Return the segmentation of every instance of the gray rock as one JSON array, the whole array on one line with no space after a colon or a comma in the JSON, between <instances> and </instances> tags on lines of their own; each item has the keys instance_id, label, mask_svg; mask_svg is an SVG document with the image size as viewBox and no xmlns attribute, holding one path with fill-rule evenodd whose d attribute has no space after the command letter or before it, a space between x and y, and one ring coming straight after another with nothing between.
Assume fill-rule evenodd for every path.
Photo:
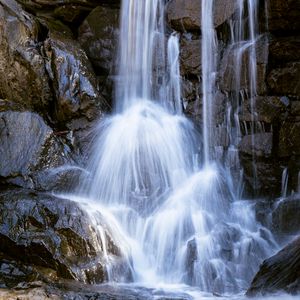
<instances>
[{"instance_id":1,"label":"gray rock","mask_svg":"<svg viewBox=\"0 0 300 300\"><path fill-rule=\"evenodd\" d=\"M36 183L33 177L36 176L39 171L60 166L68 162L72 161L69 156L69 150L55 135L52 129L46 125L42 118L35 113L27 112L6 111L0 113L0 138L1 142L0 153L0 174L1 180L25 187L33 188Z\"/></svg>"}]
</instances>

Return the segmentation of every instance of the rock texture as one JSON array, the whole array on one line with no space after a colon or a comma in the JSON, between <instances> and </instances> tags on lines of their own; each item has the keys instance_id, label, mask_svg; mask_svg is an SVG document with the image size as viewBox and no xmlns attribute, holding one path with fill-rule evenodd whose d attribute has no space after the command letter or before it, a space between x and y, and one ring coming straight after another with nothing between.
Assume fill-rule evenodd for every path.
<instances>
[{"instance_id":1,"label":"rock texture","mask_svg":"<svg viewBox=\"0 0 300 300\"><path fill-rule=\"evenodd\" d=\"M122 274L122 278L127 281L131 279L131 270L124 257L122 251L116 243L109 227L99 212L96 224L91 223L91 217L76 203L65 199L61 199L45 194L39 194L32 191L14 190L10 192L1 192L0 197L0 252L2 253L0 263L0 275L4 281L4 285L9 287L18 281L31 281L41 277L51 281L61 278L78 280L87 283L101 283L108 279L107 265L109 259L112 263L110 273L117 269ZM102 227L103 235L100 235L98 227ZM14 269L16 276L9 276Z\"/></svg>"},{"instance_id":2,"label":"rock texture","mask_svg":"<svg viewBox=\"0 0 300 300\"><path fill-rule=\"evenodd\" d=\"M288 245L279 252L270 258L264 261L255 277L252 282L250 287L247 292L247 296L251 296L263 294L274 293L280 291L291 293L296 293L300 292L300 238L298 238Z\"/></svg>"},{"instance_id":3,"label":"rock texture","mask_svg":"<svg viewBox=\"0 0 300 300\"><path fill-rule=\"evenodd\" d=\"M6 182L28 188L37 188L39 185L38 177L40 173L46 171L47 169L61 166L72 161L70 148L66 145L44 121L38 114L27 111L22 112L14 111L4 111L0 113L0 138L1 142L0 155L0 182ZM48 178L43 179L46 183Z\"/></svg>"}]
</instances>

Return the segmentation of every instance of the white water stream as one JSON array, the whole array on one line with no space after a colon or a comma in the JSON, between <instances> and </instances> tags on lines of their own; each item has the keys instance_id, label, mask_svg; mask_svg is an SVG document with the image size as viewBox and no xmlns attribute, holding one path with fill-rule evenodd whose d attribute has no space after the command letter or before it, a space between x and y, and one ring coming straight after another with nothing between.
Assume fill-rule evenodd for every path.
<instances>
[{"instance_id":1,"label":"white water stream","mask_svg":"<svg viewBox=\"0 0 300 300\"><path fill-rule=\"evenodd\" d=\"M135 282L145 286L154 286L165 284L196 286L198 291L224 294L241 292L246 289L263 259L271 254L275 246L271 234L256 221L252 202L239 200L238 188L233 184L230 172L213 159L211 141L213 133L212 106L215 94L216 56L217 47L213 25L213 0L202 0L202 30L203 126L203 153L199 153L200 136L196 131L193 125L182 113L182 105L180 100L179 37L172 35L165 41L164 0L122 0L122 8L119 59L119 73L116 88L115 113L99 123L89 167L90 177L84 185L82 195L98 203L113 219L109 225L117 224L115 230L121 231L124 245L120 245L131 259ZM198 155L203 157L203 166L198 161ZM247 1L254 5L256 1Z\"/></svg>"}]
</instances>

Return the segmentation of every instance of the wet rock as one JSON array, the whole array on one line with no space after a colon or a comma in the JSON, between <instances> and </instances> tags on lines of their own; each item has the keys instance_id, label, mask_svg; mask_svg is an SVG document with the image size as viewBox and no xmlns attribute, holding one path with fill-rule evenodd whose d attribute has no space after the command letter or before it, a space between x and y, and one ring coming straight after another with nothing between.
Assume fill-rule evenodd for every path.
<instances>
[{"instance_id":1,"label":"wet rock","mask_svg":"<svg viewBox=\"0 0 300 300\"><path fill-rule=\"evenodd\" d=\"M239 150L243 153L245 153L251 155L267 157L271 155L272 151L273 143L273 134L271 133L256 133L258 134L247 135L243 137L239 145Z\"/></svg>"},{"instance_id":2,"label":"wet rock","mask_svg":"<svg viewBox=\"0 0 300 300\"><path fill-rule=\"evenodd\" d=\"M282 168L276 157L255 157L255 160L253 162L253 156L248 154L248 155L241 152L239 154L240 158L244 171L245 193L246 197L253 197L257 198L258 196L262 197L266 197L267 199L271 199L279 196L281 189L281 184Z\"/></svg>"},{"instance_id":3,"label":"wet rock","mask_svg":"<svg viewBox=\"0 0 300 300\"><path fill-rule=\"evenodd\" d=\"M48 115L51 102L52 102L52 94L48 76L45 68L44 59L40 51L39 42L41 32L41 28L32 16L22 10L20 6L13 0L1 0L0 5L0 98L13 100L21 105L25 108L44 112Z\"/></svg>"},{"instance_id":4,"label":"wet rock","mask_svg":"<svg viewBox=\"0 0 300 300\"><path fill-rule=\"evenodd\" d=\"M249 59L250 53L250 46L245 47L245 45L237 44L229 46L225 49L222 59L220 63L220 70L218 78L220 85L220 90L230 92L238 90L250 90L250 85L251 79L249 73L249 67L250 63ZM255 52L256 50L257 76L257 87L256 87L258 95L264 95L267 89L265 80L266 76L268 59L268 36L262 36L256 43ZM241 46L244 46L243 51L241 51ZM236 74L240 74L238 78L236 78Z\"/></svg>"},{"instance_id":5,"label":"wet rock","mask_svg":"<svg viewBox=\"0 0 300 300\"><path fill-rule=\"evenodd\" d=\"M280 97L270 96L257 96L254 100L252 105L250 99L245 99L242 104L240 109L239 116L240 121L244 121L248 122L257 121L269 123L273 123L278 121L281 115L287 111L287 108ZM252 112L252 106L255 109Z\"/></svg>"},{"instance_id":6,"label":"wet rock","mask_svg":"<svg viewBox=\"0 0 300 300\"><path fill-rule=\"evenodd\" d=\"M270 56L270 60L280 63L280 64L289 62L298 61L300 60L300 50L299 52L300 44L300 37L298 36L293 36L291 37L276 37L272 38L270 44L269 48Z\"/></svg>"},{"instance_id":7,"label":"wet rock","mask_svg":"<svg viewBox=\"0 0 300 300\"><path fill-rule=\"evenodd\" d=\"M295 155L300 155L300 122L298 122L294 120L286 120L288 121L284 121L280 129L279 136L279 146L278 155L281 157L285 157Z\"/></svg>"},{"instance_id":8,"label":"wet rock","mask_svg":"<svg viewBox=\"0 0 300 300\"><path fill-rule=\"evenodd\" d=\"M299 82L300 74L300 65L299 61L294 63L289 63L282 67L276 68L271 70L267 77L267 81L270 89L273 94L277 95L296 96L300 96L300 80Z\"/></svg>"},{"instance_id":9,"label":"wet rock","mask_svg":"<svg viewBox=\"0 0 300 300\"><path fill-rule=\"evenodd\" d=\"M298 238L295 240L269 259L265 260L253 280L250 287L247 292L247 296L253 296L263 294L274 293L280 291L291 293L299 293L300 291L300 238Z\"/></svg>"},{"instance_id":10,"label":"wet rock","mask_svg":"<svg viewBox=\"0 0 300 300\"><path fill-rule=\"evenodd\" d=\"M300 26L300 2L297 0L284 1L280 0L268 0L267 9L268 7L268 24L270 32L275 32L281 34L287 32L299 32Z\"/></svg>"},{"instance_id":11,"label":"wet rock","mask_svg":"<svg viewBox=\"0 0 300 300\"><path fill-rule=\"evenodd\" d=\"M84 117L88 120L92 120L104 110L106 106L105 100L101 96L98 91L96 78L91 65L84 51L78 42L74 40L71 31L58 21L44 21L49 30L49 37L44 44L45 52L48 59L47 68L54 87L56 96L55 107L56 117L59 122L64 122L77 118Z\"/></svg>"},{"instance_id":12,"label":"wet rock","mask_svg":"<svg viewBox=\"0 0 300 300\"><path fill-rule=\"evenodd\" d=\"M87 285L76 282L76 283L66 281L62 281L58 284L48 286L39 282L35 282L31 284L27 288L3 289L0 290L0 298L3 298L7 300L14 300L17 298L21 300L26 300L39 299L37 300L52 299L57 300L61 299L92 300L168 300L192 300L193 298L189 295L182 292L177 292L165 291L161 289L155 289L133 286L103 285Z\"/></svg>"},{"instance_id":13,"label":"wet rock","mask_svg":"<svg viewBox=\"0 0 300 300\"><path fill-rule=\"evenodd\" d=\"M193 40L183 39L181 42L180 56L181 62L181 73L184 75L191 75L200 76L201 72L201 41L199 40Z\"/></svg>"},{"instance_id":14,"label":"wet rock","mask_svg":"<svg viewBox=\"0 0 300 300\"><path fill-rule=\"evenodd\" d=\"M107 7L98 6L87 17L79 28L78 33L78 40L81 45L87 54L93 65L97 69L97 73L107 75L112 73L115 67L114 65L117 49L119 34L118 30L119 24L119 9Z\"/></svg>"},{"instance_id":15,"label":"wet rock","mask_svg":"<svg viewBox=\"0 0 300 300\"><path fill-rule=\"evenodd\" d=\"M120 0L78 0L74 1L70 0L53 0L55 1L47 0L17 0L24 8L30 12L36 12L34 14L51 16L52 18L56 18L61 20L67 23L72 23L77 24L94 8L99 5L103 5L120 6Z\"/></svg>"},{"instance_id":16,"label":"wet rock","mask_svg":"<svg viewBox=\"0 0 300 300\"><path fill-rule=\"evenodd\" d=\"M1 142L0 155L0 181L9 183L29 188L35 187L36 183L33 176L38 176L38 172L47 169L60 166L66 163L72 162L70 154L70 148L59 139L48 125L46 125L42 118L35 113L27 112L5 111L0 113L0 138Z\"/></svg>"},{"instance_id":17,"label":"wet rock","mask_svg":"<svg viewBox=\"0 0 300 300\"><path fill-rule=\"evenodd\" d=\"M31 191L14 190L9 192L1 192L0 197L0 251L5 254L5 259L19 262L33 269L51 282L56 278L75 279L87 283L100 283L108 279L108 262L112 267L123 266L122 279L131 280L131 271L125 260L121 250L117 244L107 223L99 212L94 222L81 205L72 201L58 198L45 194L38 194ZM98 232L101 226L103 235Z\"/></svg>"},{"instance_id":18,"label":"wet rock","mask_svg":"<svg viewBox=\"0 0 300 300\"><path fill-rule=\"evenodd\" d=\"M272 226L274 231L278 234L296 234L300 233L300 217L299 219L300 211L300 194L295 194L287 198L278 200L272 213Z\"/></svg>"},{"instance_id":19,"label":"wet rock","mask_svg":"<svg viewBox=\"0 0 300 300\"><path fill-rule=\"evenodd\" d=\"M201 26L201 1L195 0L172 0L168 3L167 10L167 17L168 21L172 28L181 31L191 31L200 30ZM216 0L214 4L214 26L217 27L224 23L225 21L229 20L236 10L237 8L237 2L231 1Z\"/></svg>"}]
</instances>

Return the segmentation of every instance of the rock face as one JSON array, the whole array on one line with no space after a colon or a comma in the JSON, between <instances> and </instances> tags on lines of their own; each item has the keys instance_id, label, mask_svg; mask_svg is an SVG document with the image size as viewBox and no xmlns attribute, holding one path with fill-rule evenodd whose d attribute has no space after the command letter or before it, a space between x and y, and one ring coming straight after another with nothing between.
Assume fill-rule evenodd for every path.
<instances>
[{"instance_id":1,"label":"rock face","mask_svg":"<svg viewBox=\"0 0 300 300\"><path fill-rule=\"evenodd\" d=\"M300 212L300 194L298 193L284 199L280 199L275 205L275 208L272 213L272 223L273 231L278 234L283 236L290 234L296 234L300 233L300 220L299 216Z\"/></svg>"},{"instance_id":2,"label":"rock face","mask_svg":"<svg viewBox=\"0 0 300 300\"><path fill-rule=\"evenodd\" d=\"M37 179L39 173L47 169L61 166L72 161L70 150L67 146L63 144L63 140L56 136L52 129L46 125L43 119L35 113L25 111L23 112L11 111L0 112L0 138L1 142L0 155L0 182L4 182L28 188L32 188L37 187L39 181ZM48 178L43 179L47 180Z\"/></svg>"},{"instance_id":3,"label":"rock face","mask_svg":"<svg viewBox=\"0 0 300 300\"><path fill-rule=\"evenodd\" d=\"M23 106L38 111L49 111L53 101L51 88L49 84L47 73L42 55L38 46L39 40L39 34L41 30L40 26L31 15L22 10L20 6L15 1L9 0L7 1L0 1L0 93L0 98L9 99L19 103Z\"/></svg>"},{"instance_id":4,"label":"rock face","mask_svg":"<svg viewBox=\"0 0 300 300\"><path fill-rule=\"evenodd\" d=\"M0 250L2 254L0 262L0 276L6 277L7 287L13 284L12 279L7 276L10 269L22 268L19 273L24 276L12 276L14 281L41 278L45 278L51 281L59 278L74 279L87 283L100 283L108 280L108 272L107 267L108 261L112 262L110 272L116 269L122 274L122 280L131 280L131 270L125 259L110 230L100 212L97 218L97 223L93 224L89 215L76 203L68 200L56 198L46 194L39 194L32 191L21 191L15 190L0 194ZM102 236L99 232L99 226L104 231ZM118 280L117 276L113 279Z\"/></svg>"},{"instance_id":5,"label":"rock face","mask_svg":"<svg viewBox=\"0 0 300 300\"><path fill-rule=\"evenodd\" d=\"M172 0L168 3L167 10L167 15L168 21L173 28L180 31L192 31L201 29L201 1L193 0ZM234 13L237 7L237 1L232 1L214 0L214 26L217 27L224 23L225 21L229 20Z\"/></svg>"},{"instance_id":6,"label":"rock face","mask_svg":"<svg viewBox=\"0 0 300 300\"><path fill-rule=\"evenodd\" d=\"M247 296L251 296L276 292L280 291L284 291L290 293L295 293L300 292L300 238L298 238L272 257L264 261L255 277L252 282L250 287L247 292Z\"/></svg>"}]
</instances>

